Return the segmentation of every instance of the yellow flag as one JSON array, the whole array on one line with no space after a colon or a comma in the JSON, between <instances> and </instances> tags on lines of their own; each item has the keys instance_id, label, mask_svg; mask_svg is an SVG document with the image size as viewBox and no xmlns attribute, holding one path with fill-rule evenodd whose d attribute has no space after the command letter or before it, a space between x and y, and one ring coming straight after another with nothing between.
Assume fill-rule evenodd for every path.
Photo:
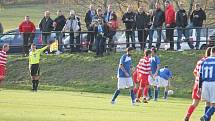
<instances>
[{"instance_id":1,"label":"yellow flag","mask_svg":"<svg viewBox=\"0 0 215 121\"><path fill-rule=\"evenodd\" d=\"M53 42L50 46L50 52L57 51L58 51L58 41Z\"/></svg>"}]
</instances>

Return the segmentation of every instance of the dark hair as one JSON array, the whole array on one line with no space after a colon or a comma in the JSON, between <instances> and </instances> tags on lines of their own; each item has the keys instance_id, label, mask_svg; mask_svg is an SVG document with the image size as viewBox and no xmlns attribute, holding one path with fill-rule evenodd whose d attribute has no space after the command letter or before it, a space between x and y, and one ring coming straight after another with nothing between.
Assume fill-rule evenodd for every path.
<instances>
[{"instance_id":1,"label":"dark hair","mask_svg":"<svg viewBox=\"0 0 215 121\"><path fill-rule=\"evenodd\" d=\"M171 1L167 0L164 2L170 4L170 2Z\"/></svg>"},{"instance_id":2,"label":"dark hair","mask_svg":"<svg viewBox=\"0 0 215 121\"><path fill-rule=\"evenodd\" d=\"M144 56L149 56L150 53L151 55L151 51L150 50L146 50L144 54L146 55Z\"/></svg>"},{"instance_id":3,"label":"dark hair","mask_svg":"<svg viewBox=\"0 0 215 121\"><path fill-rule=\"evenodd\" d=\"M127 49L126 47L126 52L133 50L133 48L132 47L128 47Z\"/></svg>"},{"instance_id":4,"label":"dark hair","mask_svg":"<svg viewBox=\"0 0 215 121\"><path fill-rule=\"evenodd\" d=\"M112 16L112 20L117 20L117 15L114 13L112 13L111 16Z\"/></svg>"},{"instance_id":5,"label":"dark hair","mask_svg":"<svg viewBox=\"0 0 215 121\"><path fill-rule=\"evenodd\" d=\"M156 47L152 47L151 50L152 52L153 50L155 54L157 51Z\"/></svg>"},{"instance_id":6,"label":"dark hair","mask_svg":"<svg viewBox=\"0 0 215 121\"><path fill-rule=\"evenodd\" d=\"M205 57L209 57L211 55L211 51L212 47L208 47L206 50L205 55Z\"/></svg>"},{"instance_id":7,"label":"dark hair","mask_svg":"<svg viewBox=\"0 0 215 121\"><path fill-rule=\"evenodd\" d=\"M165 65L164 68L168 68L168 65Z\"/></svg>"},{"instance_id":8,"label":"dark hair","mask_svg":"<svg viewBox=\"0 0 215 121\"><path fill-rule=\"evenodd\" d=\"M36 44L34 43L32 43L31 46L36 46Z\"/></svg>"},{"instance_id":9,"label":"dark hair","mask_svg":"<svg viewBox=\"0 0 215 121\"><path fill-rule=\"evenodd\" d=\"M214 45L211 49L211 52L214 53L215 53L215 47Z\"/></svg>"}]
</instances>

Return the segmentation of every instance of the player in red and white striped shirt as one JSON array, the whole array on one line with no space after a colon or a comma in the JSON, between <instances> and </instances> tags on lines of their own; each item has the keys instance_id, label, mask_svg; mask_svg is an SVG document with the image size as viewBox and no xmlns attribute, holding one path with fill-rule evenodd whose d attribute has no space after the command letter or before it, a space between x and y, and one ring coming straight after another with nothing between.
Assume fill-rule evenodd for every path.
<instances>
[{"instance_id":1,"label":"player in red and white striped shirt","mask_svg":"<svg viewBox=\"0 0 215 121\"><path fill-rule=\"evenodd\" d=\"M209 56L210 56L211 49L210 47L208 48L207 49L205 53L205 56L198 61L193 72L193 73L195 77L195 82L193 87L192 96L193 102L189 107L186 114L184 121L189 121L190 118L193 112L198 105L201 99L201 97L198 93L199 78L200 74L199 76L199 71L201 67L201 65L205 59Z\"/></svg>"},{"instance_id":2,"label":"player in red and white striped shirt","mask_svg":"<svg viewBox=\"0 0 215 121\"><path fill-rule=\"evenodd\" d=\"M0 50L0 87L2 87L2 81L4 80L5 76L6 67L7 57L6 53L9 49L9 45L8 44L4 44L2 50L1 52Z\"/></svg>"},{"instance_id":3,"label":"player in red and white striped shirt","mask_svg":"<svg viewBox=\"0 0 215 121\"><path fill-rule=\"evenodd\" d=\"M148 78L151 74L152 76L151 72L150 61L151 52L150 50L146 50L143 58L141 59L140 60L137 66L137 69L138 79L140 82L140 84L138 92L138 96L136 100L136 102L140 102L140 98L142 94L142 92L144 92L143 97L143 102L146 103L147 103L146 97L147 97L149 85Z\"/></svg>"}]
</instances>

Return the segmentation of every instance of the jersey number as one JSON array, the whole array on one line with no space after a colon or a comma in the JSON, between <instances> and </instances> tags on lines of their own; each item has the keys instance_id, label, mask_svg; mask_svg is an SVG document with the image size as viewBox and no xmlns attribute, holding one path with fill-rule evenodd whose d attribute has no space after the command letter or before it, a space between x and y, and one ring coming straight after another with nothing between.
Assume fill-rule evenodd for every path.
<instances>
[{"instance_id":1,"label":"jersey number","mask_svg":"<svg viewBox=\"0 0 215 121\"><path fill-rule=\"evenodd\" d=\"M213 70L213 66L209 67L207 66L204 68L205 72L205 78L212 78Z\"/></svg>"}]
</instances>

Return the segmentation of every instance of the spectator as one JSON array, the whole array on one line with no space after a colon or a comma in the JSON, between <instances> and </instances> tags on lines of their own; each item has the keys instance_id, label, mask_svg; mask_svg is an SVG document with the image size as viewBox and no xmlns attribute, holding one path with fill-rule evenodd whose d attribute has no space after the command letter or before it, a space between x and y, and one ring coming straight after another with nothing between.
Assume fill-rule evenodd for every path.
<instances>
[{"instance_id":1,"label":"spectator","mask_svg":"<svg viewBox=\"0 0 215 121\"><path fill-rule=\"evenodd\" d=\"M104 50L105 45L105 41L106 37L105 39L107 31L107 27L104 23L103 18L98 18L98 22L95 26L96 38L96 56L103 56L103 53L105 49Z\"/></svg>"},{"instance_id":2,"label":"spectator","mask_svg":"<svg viewBox=\"0 0 215 121\"><path fill-rule=\"evenodd\" d=\"M116 33L116 29L117 31L119 24L118 26L117 15L115 13L111 14L111 16L110 20L107 24L109 29L108 32L109 41L108 43L109 47L110 45L111 51L114 47L113 37Z\"/></svg>"},{"instance_id":3,"label":"spectator","mask_svg":"<svg viewBox=\"0 0 215 121\"><path fill-rule=\"evenodd\" d=\"M56 32L56 38L58 41L59 49L59 53L63 52L63 42L62 41L63 33L61 33L62 30L66 22L66 19L64 15L63 15L61 10L58 10L57 12L57 16L54 21L53 24L54 29Z\"/></svg>"},{"instance_id":4,"label":"spectator","mask_svg":"<svg viewBox=\"0 0 215 121\"><path fill-rule=\"evenodd\" d=\"M175 11L173 6L170 2L170 1L167 0L165 3L166 8L165 13L165 17L166 33L166 37L168 42L170 42L170 48L167 50L174 50L174 37L173 39L174 33L174 28L176 23L175 20Z\"/></svg>"},{"instance_id":5,"label":"spectator","mask_svg":"<svg viewBox=\"0 0 215 121\"><path fill-rule=\"evenodd\" d=\"M43 45L46 45L50 39L51 32L53 29L53 21L50 17L50 12L49 11L45 11L45 15L43 19L40 21L39 26L40 30L42 33L42 37Z\"/></svg>"},{"instance_id":6,"label":"spectator","mask_svg":"<svg viewBox=\"0 0 215 121\"><path fill-rule=\"evenodd\" d=\"M176 14L176 23L178 36L177 43L177 49L178 51L182 51L181 49L180 42L181 44L182 34L186 37L187 36L186 33L185 29L188 24L187 15L187 14L184 8L184 4L182 3L180 3L179 9ZM188 44L191 49L193 49L193 47L192 42L191 44L189 40L188 43Z\"/></svg>"},{"instance_id":7,"label":"spectator","mask_svg":"<svg viewBox=\"0 0 215 121\"><path fill-rule=\"evenodd\" d=\"M87 29L89 32L87 34L87 40L90 42L89 49L90 50L92 51L92 46L94 42L95 34L93 31L92 33L93 29L93 23L92 25L93 20L96 15L96 12L93 6L94 5L90 5L89 9L85 16L85 21Z\"/></svg>"},{"instance_id":8,"label":"spectator","mask_svg":"<svg viewBox=\"0 0 215 121\"><path fill-rule=\"evenodd\" d=\"M79 52L80 50L80 34L79 32L81 31L81 27L80 18L77 16L76 15L74 10L71 10L70 12L70 16L66 22L66 23L63 29L63 32L67 31L70 32L70 46L71 52L77 52L75 51Z\"/></svg>"},{"instance_id":9,"label":"spectator","mask_svg":"<svg viewBox=\"0 0 215 121\"><path fill-rule=\"evenodd\" d=\"M1 22L0 23L0 34L3 34L3 26Z\"/></svg>"},{"instance_id":10,"label":"spectator","mask_svg":"<svg viewBox=\"0 0 215 121\"><path fill-rule=\"evenodd\" d=\"M23 22L19 25L19 32L22 34L23 38L23 46L24 56L28 56L30 47L33 42L36 29L34 23L33 24L30 20L30 17L29 16L25 16L25 18Z\"/></svg>"},{"instance_id":11,"label":"spectator","mask_svg":"<svg viewBox=\"0 0 215 121\"><path fill-rule=\"evenodd\" d=\"M155 11L154 15L153 16L153 20L152 24L151 29L149 32L149 48L153 47L152 46L153 38L154 30L158 31L157 32L157 39L156 48L159 49L161 44L161 37L162 27L165 20L165 15L163 10L161 10L160 3L157 2L155 5L156 10Z\"/></svg>"},{"instance_id":12,"label":"spectator","mask_svg":"<svg viewBox=\"0 0 215 121\"><path fill-rule=\"evenodd\" d=\"M112 5L108 5L108 9L107 10L104 14L105 22L107 23L111 20L111 16L114 12L112 9ZM115 15L116 15L116 14L115 13Z\"/></svg>"},{"instance_id":13,"label":"spectator","mask_svg":"<svg viewBox=\"0 0 215 121\"><path fill-rule=\"evenodd\" d=\"M135 37L134 39L135 35L135 32L133 31L135 28L135 14L132 10L132 6L129 5L125 14L123 15L122 20L125 25L126 29L126 40L127 46L125 47L129 47L130 43L129 45L130 41L129 43L129 39L130 37L132 42L132 46L135 50L136 47L135 46Z\"/></svg>"},{"instance_id":14,"label":"spectator","mask_svg":"<svg viewBox=\"0 0 215 121\"><path fill-rule=\"evenodd\" d=\"M195 9L192 13L190 17L191 25L188 27L192 27L196 28L196 44L195 46L197 50L199 49L200 39L201 32L201 28L203 25L203 21L206 20L206 15L205 13L200 6L201 5L197 3L196 5L195 3ZM189 35L189 32L188 33Z\"/></svg>"},{"instance_id":15,"label":"spectator","mask_svg":"<svg viewBox=\"0 0 215 121\"><path fill-rule=\"evenodd\" d=\"M148 31L146 31L146 27L147 28L150 21L150 19L146 12L145 13L144 8L142 5L138 10L137 14L136 15L136 25L138 32L138 39L141 46L141 50L143 50L146 46L146 40L148 35Z\"/></svg>"}]
</instances>

